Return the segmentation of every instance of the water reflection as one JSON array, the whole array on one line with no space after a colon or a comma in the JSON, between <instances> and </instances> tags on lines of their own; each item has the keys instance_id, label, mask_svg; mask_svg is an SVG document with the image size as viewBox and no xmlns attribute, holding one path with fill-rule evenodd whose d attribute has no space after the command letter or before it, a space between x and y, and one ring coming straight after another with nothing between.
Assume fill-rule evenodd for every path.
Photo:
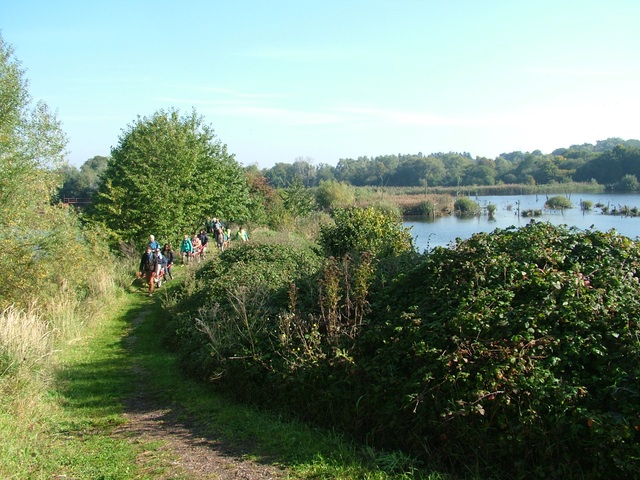
<instances>
[{"instance_id":1,"label":"water reflection","mask_svg":"<svg viewBox=\"0 0 640 480\"><path fill-rule=\"evenodd\" d=\"M531 221L531 217L523 217L517 213L529 210L542 210L542 216L535 217L535 221L546 221L556 225L574 226L581 229L593 229L604 231L614 229L621 234L636 240L640 235L640 217L631 217L604 215L601 209L594 205L601 204L609 208L632 207L640 207L640 195L620 194L571 194L569 197L575 208L563 210L552 210L544 209L544 202L554 194L547 195L485 196L473 197L483 208L492 203L497 207L493 219L485 213L479 217L461 218L450 216L433 220L422 217L405 218L404 226L412 227L416 247L421 251L429 250L437 246L447 246L459 239L463 240L478 232L489 232L499 228L506 228L511 226L522 227ZM595 207L590 211L581 211L580 201L591 201Z\"/></svg>"}]
</instances>

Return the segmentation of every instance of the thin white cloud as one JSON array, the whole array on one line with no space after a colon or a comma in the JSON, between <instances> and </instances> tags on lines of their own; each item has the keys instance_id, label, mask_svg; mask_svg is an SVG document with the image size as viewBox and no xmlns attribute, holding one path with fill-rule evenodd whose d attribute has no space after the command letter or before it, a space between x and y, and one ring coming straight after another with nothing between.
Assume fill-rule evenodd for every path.
<instances>
[{"instance_id":1,"label":"thin white cloud","mask_svg":"<svg viewBox=\"0 0 640 480\"><path fill-rule=\"evenodd\" d=\"M250 51L238 52L238 56L268 60L291 61L295 62L322 61L340 61L361 55L354 51L344 48L325 48L321 49L317 48L305 48L261 47Z\"/></svg>"},{"instance_id":2,"label":"thin white cloud","mask_svg":"<svg viewBox=\"0 0 640 480\"><path fill-rule=\"evenodd\" d=\"M563 67L549 67L540 66L536 67L524 67L523 69L524 73L533 75L557 77L602 77L623 76L634 72L631 70L596 68L585 68Z\"/></svg>"},{"instance_id":3,"label":"thin white cloud","mask_svg":"<svg viewBox=\"0 0 640 480\"><path fill-rule=\"evenodd\" d=\"M422 126L427 127L450 126L477 126L494 124L499 120L495 117L451 116L414 111L389 109L385 109L373 107L353 106L340 106L334 110L344 115L348 115L355 119L365 120L370 122L390 124L400 126Z\"/></svg>"},{"instance_id":4,"label":"thin white cloud","mask_svg":"<svg viewBox=\"0 0 640 480\"><path fill-rule=\"evenodd\" d=\"M217 115L222 115L232 117L242 117L262 121L291 125L316 125L342 123L346 120L338 115L330 113L318 111L308 111L280 108L256 106L244 105L230 105L220 108L216 108L212 111Z\"/></svg>"}]
</instances>

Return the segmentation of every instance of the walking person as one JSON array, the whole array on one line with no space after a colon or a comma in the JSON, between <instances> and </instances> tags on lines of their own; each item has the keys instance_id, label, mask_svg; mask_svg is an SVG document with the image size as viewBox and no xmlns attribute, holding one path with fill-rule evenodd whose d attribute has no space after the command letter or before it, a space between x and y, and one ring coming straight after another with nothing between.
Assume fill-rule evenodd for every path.
<instances>
[{"instance_id":1,"label":"walking person","mask_svg":"<svg viewBox=\"0 0 640 480\"><path fill-rule=\"evenodd\" d=\"M162 252L163 256L165 257L167 262L164 279L166 281L167 274L171 280L173 279L172 270L174 259L174 254L172 250L171 245L168 243L164 245Z\"/></svg>"},{"instance_id":2,"label":"walking person","mask_svg":"<svg viewBox=\"0 0 640 480\"><path fill-rule=\"evenodd\" d=\"M189 262L189 258L193 255L193 245L189 236L185 234L181 243L180 248L180 252L183 266L185 263L185 256L186 258L186 264L190 263Z\"/></svg>"},{"instance_id":3,"label":"walking person","mask_svg":"<svg viewBox=\"0 0 640 480\"><path fill-rule=\"evenodd\" d=\"M139 267L139 272L138 276L145 279L149 286L149 291L148 296L151 297L154 291L155 283L155 275L158 264L157 258L152 249L151 246L147 246L146 251L142 256Z\"/></svg>"},{"instance_id":4,"label":"walking person","mask_svg":"<svg viewBox=\"0 0 640 480\"><path fill-rule=\"evenodd\" d=\"M248 235L245 229L241 226L240 227L237 233L236 234L237 239L244 242L248 241Z\"/></svg>"},{"instance_id":5,"label":"walking person","mask_svg":"<svg viewBox=\"0 0 640 480\"><path fill-rule=\"evenodd\" d=\"M160 245L158 241L156 241L154 235L150 235L149 238L148 246L151 247L151 248L153 252L156 252L159 247L160 249Z\"/></svg>"}]
</instances>

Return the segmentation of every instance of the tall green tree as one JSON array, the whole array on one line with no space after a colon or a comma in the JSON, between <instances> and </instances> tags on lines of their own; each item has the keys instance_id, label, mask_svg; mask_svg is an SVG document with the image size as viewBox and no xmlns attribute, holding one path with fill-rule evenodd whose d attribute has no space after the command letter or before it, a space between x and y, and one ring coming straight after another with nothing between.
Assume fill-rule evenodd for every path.
<instances>
[{"instance_id":1,"label":"tall green tree","mask_svg":"<svg viewBox=\"0 0 640 480\"><path fill-rule=\"evenodd\" d=\"M206 217L215 216L230 222L245 222L248 218L251 204L248 185L243 170L214 132L194 110L189 115L181 115L179 111L173 109L169 111L160 110L149 117L140 117L121 135L118 146L113 149L90 215L95 220L103 223L112 231L116 242L133 242L140 246L144 244L149 234L154 234L158 240L176 242L183 234L192 233L201 226Z\"/></svg>"},{"instance_id":2,"label":"tall green tree","mask_svg":"<svg viewBox=\"0 0 640 480\"><path fill-rule=\"evenodd\" d=\"M0 309L12 304L24 307L36 302L42 305L54 297L59 301L61 294L91 288L89 276L93 270L88 259L99 257L92 254L101 247L94 237L90 243L85 240L89 230L82 232L74 212L53 203L52 199L60 183L59 170L64 167L67 141L59 121L44 102L33 103L28 91L28 84L19 61L15 58L13 50L0 35L0 270L2 274L0 285Z\"/></svg>"}]
</instances>

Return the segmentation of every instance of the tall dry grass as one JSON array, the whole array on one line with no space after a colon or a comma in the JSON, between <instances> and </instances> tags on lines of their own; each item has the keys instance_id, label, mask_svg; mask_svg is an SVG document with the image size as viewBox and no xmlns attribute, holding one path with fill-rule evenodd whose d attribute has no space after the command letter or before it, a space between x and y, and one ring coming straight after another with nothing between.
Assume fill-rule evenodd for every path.
<instances>
[{"instance_id":1,"label":"tall dry grass","mask_svg":"<svg viewBox=\"0 0 640 480\"><path fill-rule=\"evenodd\" d=\"M83 335L99 315L105 304L116 298L119 291L116 280L116 268L111 267L95 271L90 286L80 294L77 290L61 287L57 296L44 295L40 297L36 296L27 308L12 303L0 313L0 397L2 401L0 405L0 412L10 413L14 417L27 419L36 410L35 406L46 393L58 367L55 353Z\"/></svg>"},{"instance_id":2,"label":"tall dry grass","mask_svg":"<svg viewBox=\"0 0 640 480\"><path fill-rule=\"evenodd\" d=\"M53 331L47 321L39 311L35 308L25 311L12 306L5 309L0 315L0 376L17 373L22 369L29 371L37 370L53 352Z\"/></svg>"}]
</instances>

